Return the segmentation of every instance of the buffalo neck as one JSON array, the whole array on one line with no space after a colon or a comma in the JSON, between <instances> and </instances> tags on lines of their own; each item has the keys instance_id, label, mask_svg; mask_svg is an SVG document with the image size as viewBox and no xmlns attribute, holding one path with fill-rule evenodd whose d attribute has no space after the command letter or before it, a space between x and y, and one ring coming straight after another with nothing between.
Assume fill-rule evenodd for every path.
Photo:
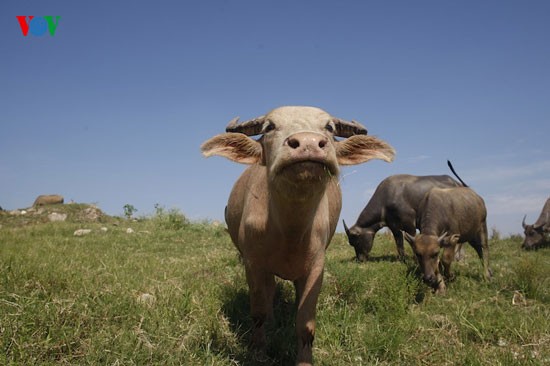
<instances>
[{"instance_id":1,"label":"buffalo neck","mask_svg":"<svg viewBox=\"0 0 550 366\"><path fill-rule=\"evenodd\" d=\"M369 228L376 231L380 230L384 225L385 218L384 212L385 208L382 202L378 202L377 197L373 197L368 203L359 216L357 220L356 225L362 228Z\"/></svg>"},{"instance_id":2,"label":"buffalo neck","mask_svg":"<svg viewBox=\"0 0 550 366\"><path fill-rule=\"evenodd\" d=\"M315 184L309 185L295 185L289 186L272 183L269 192L269 216L276 221L282 234L292 236L299 238L310 232L314 220L317 216L320 204L324 204L323 200L326 194L326 182L316 182Z\"/></svg>"},{"instance_id":3,"label":"buffalo neck","mask_svg":"<svg viewBox=\"0 0 550 366\"><path fill-rule=\"evenodd\" d=\"M423 214L421 218L420 227L420 233L427 235L432 235L437 236L441 235L445 228L440 224L444 222L444 220L439 219L438 215L435 215L429 210Z\"/></svg>"}]
</instances>

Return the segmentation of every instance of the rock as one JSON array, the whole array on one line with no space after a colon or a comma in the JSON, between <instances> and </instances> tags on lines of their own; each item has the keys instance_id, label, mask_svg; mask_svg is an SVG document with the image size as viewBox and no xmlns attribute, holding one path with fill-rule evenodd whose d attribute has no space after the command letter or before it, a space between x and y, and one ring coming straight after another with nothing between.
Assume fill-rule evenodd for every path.
<instances>
[{"instance_id":1,"label":"rock","mask_svg":"<svg viewBox=\"0 0 550 366\"><path fill-rule=\"evenodd\" d=\"M83 214L86 220L91 221L98 221L98 220L102 215L102 213L100 209L94 206L92 206L83 210Z\"/></svg>"},{"instance_id":2,"label":"rock","mask_svg":"<svg viewBox=\"0 0 550 366\"><path fill-rule=\"evenodd\" d=\"M17 216L26 215L28 213L27 210L23 209L17 209L9 211L9 214L13 216Z\"/></svg>"},{"instance_id":3,"label":"rock","mask_svg":"<svg viewBox=\"0 0 550 366\"><path fill-rule=\"evenodd\" d=\"M49 222L56 222L60 221L62 222L66 220L67 218L67 214L62 214L54 212L53 212L48 215Z\"/></svg>"},{"instance_id":4,"label":"rock","mask_svg":"<svg viewBox=\"0 0 550 366\"><path fill-rule=\"evenodd\" d=\"M90 229L79 229L75 231L73 235L76 236L83 236L88 234L91 233L92 230Z\"/></svg>"},{"instance_id":5,"label":"rock","mask_svg":"<svg viewBox=\"0 0 550 366\"><path fill-rule=\"evenodd\" d=\"M103 232L107 232L108 230L108 228L106 227L102 227L99 229Z\"/></svg>"},{"instance_id":6,"label":"rock","mask_svg":"<svg viewBox=\"0 0 550 366\"><path fill-rule=\"evenodd\" d=\"M127 228L126 232L127 234L131 234L135 232L134 231L132 228Z\"/></svg>"},{"instance_id":7,"label":"rock","mask_svg":"<svg viewBox=\"0 0 550 366\"><path fill-rule=\"evenodd\" d=\"M41 195L36 198L32 206L34 206L32 207L46 205L59 204L63 204L64 200L63 196L55 194L53 195Z\"/></svg>"}]
</instances>

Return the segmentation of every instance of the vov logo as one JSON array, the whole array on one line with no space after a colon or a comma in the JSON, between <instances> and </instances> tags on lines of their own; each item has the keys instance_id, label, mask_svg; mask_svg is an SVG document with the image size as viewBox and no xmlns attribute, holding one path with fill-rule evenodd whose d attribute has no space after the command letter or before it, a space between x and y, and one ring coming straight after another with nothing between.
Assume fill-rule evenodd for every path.
<instances>
[{"instance_id":1,"label":"vov logo","mask_svg":"<svg viewBox=\"0 0 550 366\"><path fill-rule=\"evenodd\" d=\"M27 36L29 32L35 36L43 36L49 30L50 35L54 37L59 22L60 16L16 16L17 19L20 25L23 36Z\"/></svg>"}]
</instances>

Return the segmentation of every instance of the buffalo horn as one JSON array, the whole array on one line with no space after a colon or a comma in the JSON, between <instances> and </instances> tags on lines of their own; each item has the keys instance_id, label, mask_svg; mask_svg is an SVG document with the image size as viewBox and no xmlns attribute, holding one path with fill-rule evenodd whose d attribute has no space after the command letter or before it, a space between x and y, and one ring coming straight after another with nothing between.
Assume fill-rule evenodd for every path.
<instances>
[{"instance_id":1,"label":"buffalo horn","mask_svg":"<svg viewBox=\"0 0 550 366\"><path fill-rule=\"evenodd\" d=\"M356 121L352 120L351 122L343 120L336 118L334 121L336 129L335 134L336 136L341 137L347 138L356 135L365 135L368 133L367 129L363 125Z\"/></svg>"},{"instance_id":2,"label":"buffalo horn","mask_svg":"<svg viewBox=\"0 0 550 366\"><path fill-rule=\"evenodd\" d=\"M345 231L348 236L350 235L350 231L344 220L343 219L343 224Z\"/></svg>"},{"instance_id":3,"label":"buffalo horn","mask_svg":"<svg viewBox=\"0 0 550 366\"><path fill-rule=\"evenodd\" d=\"M226 132L242 133L248 136L253 136L258 135L261 133L264 120L263 116L251 120L240 123L238 123L239 117L232 119L229 123L226 128Z\"/></svg>"},{"instance_id":4,"label":"buffalo horn","mask_svg":"<svg viewBox=\"0 0 550 366\"><path fill-rule=\"evenodd\" d=\"M415 242L415 235L412 235L407 232L403 230L401 231L404 237L409 243L414 244Z\"/></svg>"},{"instance_id":5,"label":"buffalo horn","mask_svg":"<svg viewBox=\"0 0 550 366\"><path fill-rule=\"evenodd\" d=\"M525 222L526 216L527 215L525 215L522 221L522 226L525 230L527 226Z\"/></svg>"}]
</instances>

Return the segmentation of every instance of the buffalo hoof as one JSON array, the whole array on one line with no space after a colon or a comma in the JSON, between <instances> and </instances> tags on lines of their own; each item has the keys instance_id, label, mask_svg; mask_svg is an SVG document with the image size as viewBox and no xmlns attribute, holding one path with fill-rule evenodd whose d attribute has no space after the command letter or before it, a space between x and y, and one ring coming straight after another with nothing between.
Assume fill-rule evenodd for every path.
<instances>
[{"instance_id":1,"label":"buffalo hoof","mask_svg":"<svg viewBox=\"0 0 550 366\"><path fill-rule=\"evenodd\" d=\"M442 281L441 281L435 290L435 294L438 295L445 295L446 293L446 286L444 282Z\"/></svg>"},{"instance_id":2,"label":"buffalo hoof","mask_svg":"<svg viewBox=\"0 0 550 366\"><path fill-rule=\"evenodd\" d=\"M359 255L357 255L355 259L355 261L360 263L367 262L368 258L368 256L363 254Z\"/></svg>"},{"instance_id":3,"label":"buffalo hoof","mask_svg":"<svg viewBox=\"0 0 550 366\"><path fill-rule=\"evenodd\" d=\"M252 358L255 363L264 364L262 363L267 363L270 359L267 355L265 348L261 349L254 349L252 352Z\"/></svg>"}]
</instances>

